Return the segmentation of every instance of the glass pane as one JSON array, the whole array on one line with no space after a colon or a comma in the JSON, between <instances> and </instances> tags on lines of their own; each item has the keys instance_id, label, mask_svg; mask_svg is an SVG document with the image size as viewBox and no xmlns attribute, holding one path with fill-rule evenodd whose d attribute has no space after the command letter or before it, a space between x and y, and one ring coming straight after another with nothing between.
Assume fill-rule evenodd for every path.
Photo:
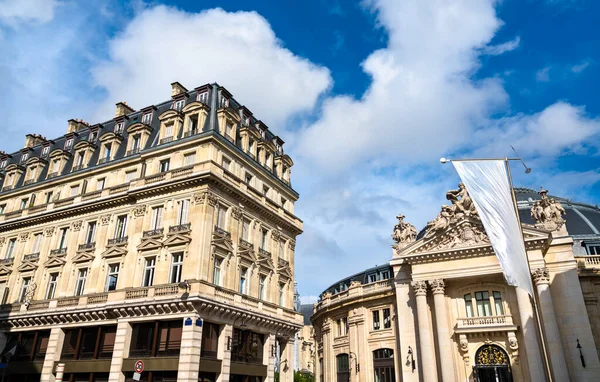
<instances>
[{"instance_id":1,"label":"glass pane","mask_svg":"<svg viewBox=\"0 0 600 382\"><path fill-rule=\"evenodd\" d=\"M504 311L502 301L501 293L499 292L493 292L495 307L496 315L504 315Z\"/></svg>"}]
</instances>

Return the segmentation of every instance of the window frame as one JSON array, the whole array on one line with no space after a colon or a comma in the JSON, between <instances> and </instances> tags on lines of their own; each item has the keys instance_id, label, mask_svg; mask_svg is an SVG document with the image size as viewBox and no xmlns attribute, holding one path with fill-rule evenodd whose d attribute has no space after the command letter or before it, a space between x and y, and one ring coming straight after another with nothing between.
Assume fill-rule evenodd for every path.
<instances>
[{"instance_id":1,"label":"window frame","mask_svg":"<svg viewBox=\"0 0 600 382\"><path fill-rule=\"evenodd\" d=\"M75 287L75 291L74 296L83 296L85 293L85 286L87 281L88 273L88 268L86 267L84 268L78 268L77 271L77 275Z\"/></svg>"}]
</instances>

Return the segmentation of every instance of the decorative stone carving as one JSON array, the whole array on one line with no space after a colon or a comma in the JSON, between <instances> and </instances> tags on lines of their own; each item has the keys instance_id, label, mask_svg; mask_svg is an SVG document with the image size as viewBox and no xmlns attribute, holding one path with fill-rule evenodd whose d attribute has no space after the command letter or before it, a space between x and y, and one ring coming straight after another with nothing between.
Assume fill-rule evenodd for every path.
<instances>
[{"instance_id":1,"label":"decorative stone carving","mask_svg":"<svg viewBox=\"0 0 600 382\"><path fill-rule=\"evenodd\" d=\"M289 240L288 243L288 248L293 251L295 251L295 247L296 243L294 240Z\"/></svg>"},{"instance_id":2,"label":"decorative stone carving","mask_svg":"<svg viewBox=\"0 0 600 382\"><path fill-rule=\"evenodd\" d=\"M136 205L133 210L133 213L134 217L142 217L145 215L147 208L147 206L145 205Z\"/></svg>"},{"instance_id":3,"label":"decorative stone carving","mask_svg":"<svg viewBox=\"0 0 600 382\"><path fill-rule=\"evenodd\" d=\"M44 235L47 237L51 237L53 235L55 228L53 227L48 227L44 229Z\"/></svg>"},{"instance_id":4,"label":"decorative stone carving","mask_svg":"<svg viewBox=\"0 0 600 382\"><path fill-rule=\"evenodd\" d=\"M20 242L26 242L28 240L29 236L29 232L22 232L24 233L20 233L18 237Z\"/></svg>"},{"instance_id":5,"label":"decorative stone carving","mask_svg":"<svg viewBox=\"0 0 600 382\"><path fill-rule=\"evenodd\" d=\"M351 281L349 288L353 288L358 287L362 285L363 284L359 281L353 280L355 281Z\"/></svg>"},{"instance_id":6,"label":"decorative stone carving","mask_svg":"<svg viewBox=\"0 0 600 382\"><path fill-rule=\"evenodd\" d=\"M2 237L0 237L0 247L3 246L6 240L6 238Z\"/></svg>"},{"instance_id":7,"label":"decorative stone carving","mask_svg":"<svg viewBox=\"0 0 600 382\"><path fill-rule=\"evenodd\" d=\"M544 284L542 283L548 284L549 282L549 270L546 268L538 268L533 271L532 274L535 284Z\"/></svg>"},{"instance_id":8,"label":"decorative stone carving","mask_svg":"<svg viewBox=\"0 0 600 382\"><path fill-rule=\"evenodd\" d=\"M431 240L419 248L417 252L433 251L464 247L482 244L489 244L489 239L483 229L483 227L479 221L472 218L467 218L459 222L453 222L452 227L439 237Z\"/></svg>"},{"instance_id":9,"label":"decorative stone carving","mask_svg":"<svg viewBox=\"0 0 600 382\"><path fill-rule=\"evenodd\" d=\"M111 219L111 215L102 215L100 219L101 225L107 225L109 224Z\"/></svg>"},{"instance_id":10,"label":"decorative stone carving","mask_svg":"<svg viewBox=\"0 0 600 382\"><path fill-rule=\"evenodd\" d=\"M565 220L562 216L567 214L561 204L553 198L549 199L547 195L548 191L542 188L539 193L541 196L541 200L536 201L531 208L531 216L536 222L535 227L543 229L553 231L560 229L564 225Z\"/></svg>"},{"instance_id":11,"label":"decorative stone carving","mask_svg":"<svg viewBox=\"0 0 600 382\"><path fill-rule=\"evenodd\" d=\"M459 183L457 190L451 190L446 193L446 198L451 201L452 205L451 206L443 205L441 211L436 218L428 223L425 238L432 237L436 232L445 230L447 228L454 222L458 221L465 217L476 216L478 215L473 202L469 195L467 190L463 183Z\"/></svg>"},{"instance_id":12,"label":"decorative stone carving","mask_svg":"<svg viewBox=\"0 0 600 382\"><path fill-rule=\"evenodd\" d=\"M84 221L80 220L72 223L72 227L73 231L78 232L82 228L83 222Z\"/></svg>"},{"instance_id":13,"label":"decorative stone carving","mask_svg":"<svg viewBox=\"0 0 600 382\"><path fill-rule=\"evenodd\" d=\"M192 203L195 204L199 204L203 203L206 197L206 192L197 192L192 195Z\"/></svg>"},{"instance_id":14,"label":"decorative stone carving","mask_svg":"<svg viewBox=\"0 0 600 382\"><path fill-rule=\"evenodd\" d=\"M35 282L33 282L27 287L25 295L25 302L26 306L30 306L29 305L33 299L37 286Z\"/></svg>"},{"instance_id":15,"label":"decorative stone carving","mask_svg":"<svg viewBox=\"0 0 600 382\"><path fill-rule=\"evenodd\" d=\"M441 279L434 279L436 280L431 280L429 281L429 285L431 286L433 294L444 294L445 286L444 281Z\"/></svg>"},{"instance_id":16,"label":"decorative stone carving","mask_svg":"<svg viewBox=\"0 0 600 382\"><path fill-rule=\"evenodd\" d=\"M279 230L275 229L274 228L271 232L271 236L273 240L278 241L281 237L281 232Z\"/></svg>"},{"instance_id":17,"label":"decorative stone carving","mask_svg":"<svg viewBox=\"0 0 600 382\"><path fill-rule=\"evenodd\" d=\"M517 364L519 363L519 353L518 351L519 347L518 343L517 338L514 332L508 332L508 339L509 349L511 350L511 354L510 355L514 363Z\"/></svg>"},{"instance_id":18,"label":"decorative stone carving","mask_svg":"<svg viewBox=\"0 0 600 382\"><path fill-rule=\"evenodd\" d=\"M401 214L396 217L398 219L398 223L394 226L394 230L392 236L393 240L398 244L406 244L414 242L416 238L417 232L416 228L411 224L402 220L406 217L402 214Z\"/></svg>"},{"instance_id":19,"label":"decorative stone carving","mask_svg":"<svg viewBox=\"0 0 600 382\"><path fill-rule=\"evenodd\" d=\"M424 281L412 281L411 284L417 296L425 296L427 293L427 283Z\"/></svg>"},{"instance_id":20,"label":"decorative stone carving","mask_svg":"<svg viewBox=\"0 0 600 382\"><path fill-rule=\"evenodd\" d=\"M467 336L464 334L460 334L459 337L459 348L462 354L463 360L464 361L466 366L469 366L470 361L469 352L469 344Z\"/></svg>"},{"instance_id":21,"label":"decorative stone carving","mask_svg":"<svg viewBox=\"0 0 600 382\"><path fill-rule=\"evenodd\" d=\"M219 200L217 196L217 195L211 192L207 192L206 199L207 197L208 203L209 205L213 207L217 205Z\"/></svg>"},{"instance_id":22,"label":"decorative stone carving","mask_svg":"<svg viewBox=\"0 0 600 382\"><path fill-rule=\"evenodd\" d=\"M57 201L60 200L60 193L57 193L53 196L52 201L55 202Z\"/></svg>"},{"instance_id":23,"label":"decorative stone carving","mask_svg":"<svg viewBox=\"0 0 600 382\"><path fill-rule=\"evenodd\" d=\"M242 217L243 212L242 208L236 206L232 208L232 217L237 220L240 220Z\"/></svg>"}]
</instances>

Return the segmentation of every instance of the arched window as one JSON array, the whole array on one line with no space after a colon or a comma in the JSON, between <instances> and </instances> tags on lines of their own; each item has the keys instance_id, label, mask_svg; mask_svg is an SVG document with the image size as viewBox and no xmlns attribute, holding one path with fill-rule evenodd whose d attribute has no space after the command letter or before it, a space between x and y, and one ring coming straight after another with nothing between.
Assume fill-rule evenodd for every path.
<instances>
[{"instance_id":1,"label":"arched window","mask_svg":"<svg viewBox=\"0 0 600 382\"><path fill-rule=\"evenodd\" d=\"M346 382L350 381L350 376L349 359L348 354L340 354L336 356L337 372L337 382Z\"/></svg>"},{"instance_id":2,"label":"arched window","mask_svg":"<svg viewBox=\"0 0 600 382\"><path fill-rule=\"evenodd\" d=\"M374 378L374 382L395 382L394 357L394 353L393 349L385 348L381 348L383 349L378 349L373 352Z\"/></svg>"},{"instance_id":3,"label":"arched window","mask_svg":"<svg viewBox=\"0 0 600 382\"><path fill-rule=\"evenodd\" d=\"M508 355L500 346L489 344L481 347L476 351L474 373L477 382L512 382L512 374Z\"/></svg>"}]
</instances>

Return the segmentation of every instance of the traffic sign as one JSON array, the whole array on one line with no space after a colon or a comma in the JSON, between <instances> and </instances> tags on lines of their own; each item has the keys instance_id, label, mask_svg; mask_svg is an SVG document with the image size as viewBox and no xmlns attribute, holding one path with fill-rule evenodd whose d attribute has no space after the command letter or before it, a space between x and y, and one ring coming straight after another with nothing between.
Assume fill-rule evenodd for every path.
<instances>
[{"instance_id":1,"label":"traffic sign","mask_svg":"<svg viewBox=\"0 0 600 382\"><path fill-rule=\"evenodd\" d=\"M135 362L135 366L134 368L136 373L142 373L144 369L144 362L142 360L138 360Z\"/></svg>"}]
</instances>

